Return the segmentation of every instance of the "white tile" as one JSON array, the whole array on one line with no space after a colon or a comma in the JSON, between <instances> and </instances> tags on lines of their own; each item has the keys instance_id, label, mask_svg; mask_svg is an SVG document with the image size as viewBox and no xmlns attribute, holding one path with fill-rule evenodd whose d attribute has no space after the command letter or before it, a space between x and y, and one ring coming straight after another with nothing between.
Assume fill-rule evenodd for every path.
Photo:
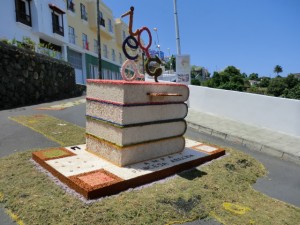
<instances>
[{"instance_id":1,"label":"white tile","mask_svg":"<svg viewBox=\"0 0 300 225\"><path fill-rule=\"evenodd\" d=\"M73 148L67 147L67 149L73 152L78 155L55 159L46 161L46 163L65 176L71 176L100 169L104 169L108 171L125 180L126 180L140 176L154 172L177 165L186 162L204 157L207 154L187 148L181 153L174 154L142 162L128 166L124 167L119 167L86 151L85 150L85 145L81 145L77 148ZM209 146L204 146L208 149Z\"/></svg>"},{"instance_id":2,"label":"white tile","mask_svg":"<svg viewBox=\"0 0 300 225\"><path fill-rule=\"evenodd\" d=\"M207 152L210 152L208 153L218 150L218 148L206 145L200 145L202 146L198 146L194 148Z\"/></svg>"},{"instance_id":3,"label":"white tile","mask_svg":"<svg viewBox=\"0 0 300 225\"><path fill-rule=\"evenodd\" d=\"M185 147L189 147L188 148L198 145L203 143L201 143L193 140L188 139L185 139Z\"/></svg>"}]
</instances>

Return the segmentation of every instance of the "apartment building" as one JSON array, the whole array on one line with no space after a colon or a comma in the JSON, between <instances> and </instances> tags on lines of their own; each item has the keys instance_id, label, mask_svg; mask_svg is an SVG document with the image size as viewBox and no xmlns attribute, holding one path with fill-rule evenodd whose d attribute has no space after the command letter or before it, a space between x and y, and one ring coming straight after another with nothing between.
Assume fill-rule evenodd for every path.
<instances>
[{"instance_id":1,"label":"apartment building","mask_svg":"<svg viewBox=\"0 0 300 225\"><path fill-rule=\"evenodd\" d=\"M98 77L98 55L97 32L97 11L96 0L80 0L76 1L72 0L67 0L68 33L69 40L68 55L68 61L72 63L76 70L77 77L83 80ZM128 27L125 23L122 29L116 29L117 25L114 20L112 10L107 7L102 0L100 0L100 34L101 38L102 74L103 79L121 79L120 72L120 68L125 58L125 57L122 51L122 45L118 44L116 40L119 40L123 35L128 36Z\"/></svg>"},{"instance_id":2,"label":"apartment building","mask_svg":"<svg viewBox=\"0 0 300 225\"><path fill-rule=\"evenodd\" d=\"M0 10L1 17L0 24L0 38L10 40L14 39L17 41L22 42L24 38L30 39L36 43L36 51L43 52L45 47L51 47L55 54L52 54L57 58L61 58L66 60L67 48L67 26L66 5L64 0L45 0L41 1L35 0L2 0Z\"/></svg>"},{"instance_id":3,"label":"apartment building","mask_svg":"<svg viewBox=\"0 0 300 225\"><path fill-rule=\"evenodd\" d=\"M0 12L3 19L0 22L0 39L15 39L21 43L24 37L29 38L39 45L36 47L36 51L43 53L46 47L51 47L56 58L60 58L68 62L75 68L76 80L77 83L85 84L87 79L94 78L98 78L98 56L97 33L97 9L96 0L45 0L41 1L37 0L2 0L1 5ZM120 72L120 67L126 58L122 50L122 45L123 41L128 35L128 25L124 23L121 19L114 19L112 10L108 8L102 0L100 0L100 25L102 64L102 75L103 79L121 79Z\"/></svg>"}]
</instances>

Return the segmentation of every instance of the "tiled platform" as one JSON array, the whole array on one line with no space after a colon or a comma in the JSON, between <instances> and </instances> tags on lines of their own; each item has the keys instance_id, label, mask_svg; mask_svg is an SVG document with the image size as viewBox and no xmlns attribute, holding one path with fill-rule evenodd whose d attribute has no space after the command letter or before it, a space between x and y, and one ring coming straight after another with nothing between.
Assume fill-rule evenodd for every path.
<instances>
[{"instance_id":1,"label":"tiled platform","mask_svg":"<svg viewBox=\"0 0 300 225\"><path fill-rule=\"evenodd\" d=\"M155 181L196 166L219 157L225 154L224 150L214 146L209 146L201 143L186 139L186 148L182 153L170 155L134 164L124 167L117 166L86 151L85 150L85 145L74 146L63 148L55 148L42 150L37 152L33 152L32 158L43 167L50 172L64 183L88 199L93 199L118 193L127 189Z\"/></svg>"}]
</instances>

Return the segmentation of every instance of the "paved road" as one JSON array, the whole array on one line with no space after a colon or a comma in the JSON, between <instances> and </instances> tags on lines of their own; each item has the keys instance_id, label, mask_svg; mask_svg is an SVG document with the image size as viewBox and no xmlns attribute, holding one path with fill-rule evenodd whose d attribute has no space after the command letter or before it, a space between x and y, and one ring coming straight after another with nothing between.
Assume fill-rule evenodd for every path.
<instances>
[{"instance_id":1,"label":"paved road","mask_svg":"<svg viewBox=\"0 0 300 225\"><path fill-rule=\"evenodd\" d=\"M200 141L205 141L219 145L232 147L245 152L251 155L263 163L269 172L267 176L258 180L254 187L255 189L264 193L270 196L294 205L300 207L300 166L290 162L284 161L274 157L259 152L251 151L244 146L230 143L223 139L221 139L205 134L200 134L191 128L188 128L186 135L189 138ZM8 119L9 116L37 114L47 114L83 127L85 127L85 104L82 104L59 111L41 111L35 110L36 106L26 107L10 110L0 111L0 158L10 154L26 150L32 148L42 148L58 146L58 144L31 130ZM8 216L4 212L3 208L0 207L0 217L1 225L10 225L14 224ZM219 223L212 221L205 222L203 221L195 221L191 223L186 223L186 225L218 225ZM63 101L62 102L78 100L78 98ZM51 103L55 105L59 103Z\"/></svg>"}]
</instances>

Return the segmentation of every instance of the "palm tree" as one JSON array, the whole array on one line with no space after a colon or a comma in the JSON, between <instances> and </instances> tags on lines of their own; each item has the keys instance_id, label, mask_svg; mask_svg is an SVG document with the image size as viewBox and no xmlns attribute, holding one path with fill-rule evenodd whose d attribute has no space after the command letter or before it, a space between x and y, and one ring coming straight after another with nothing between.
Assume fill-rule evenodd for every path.
<instances>
[{"instance_id":1,"label":"palm tree","mask_svg":"<svg viewBox=\"0 0 300 225\"><path fill-rule=\"evenodd\" d=\"M283 72L283 70L281 66L280 65L276 65L274 69L274 72L277 73L277 77L279 73Z\"/></svg>"}]
</instances>

